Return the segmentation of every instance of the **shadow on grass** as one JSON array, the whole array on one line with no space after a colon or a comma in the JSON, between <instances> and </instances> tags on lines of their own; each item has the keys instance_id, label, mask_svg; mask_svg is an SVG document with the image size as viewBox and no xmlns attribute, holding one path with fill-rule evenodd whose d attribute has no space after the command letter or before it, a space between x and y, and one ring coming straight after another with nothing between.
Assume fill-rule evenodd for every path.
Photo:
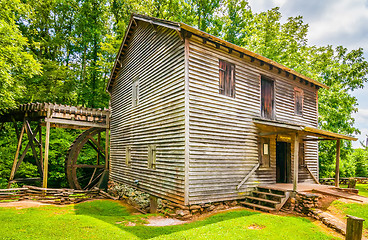
<instances>
[{"instance_id":1,"label":"shadow on grass","mask_svg":"<svg viewBox=\"0 0 368 240\"><path fill-rule=\"evenodd\" d=\"M175 232L184 231L195 228L198 228L207 225L219 222L246 216L250 216L258 213L244 210L221 213L211 216L203 220L193 222L179 225L160 227L144 226L145 218L146 218L152 215L133 215L123 206L116 202L110 201L92 201L75 205L75 213L78 215L86 215L103 221L113 225L123 230L131 233L142 239L148 239L163 235L167 235ZM134 222L138 224L135 226L125 226L125 224L116 224L123 222Z\"/></svg>"}]
</instances>

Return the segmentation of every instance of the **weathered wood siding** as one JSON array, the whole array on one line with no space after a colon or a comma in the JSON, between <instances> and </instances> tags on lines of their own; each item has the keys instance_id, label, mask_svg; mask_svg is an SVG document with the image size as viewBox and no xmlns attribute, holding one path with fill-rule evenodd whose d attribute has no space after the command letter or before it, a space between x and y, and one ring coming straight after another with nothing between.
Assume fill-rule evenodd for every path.
<instances>
[{"instance_id":1,"label":"weathered wood siding","mask_svg":"<svg viewBox=\"0 0 368 240\"><path fill-rule=\"evenodd\" d=\"M156 27L144 22L138 21L138 26L134 31L129 42L127 50L122 62L122 67L112 88L111 101L112 112L111 125L111 171L110 176L112 180L130 185L153 195L171 200L178 203L184 204L184 152L185 140L184 133L185 129L184 118L184 45L177 33L173 30L162 27ZM148 145L156 145L156 169L147 169ZM139 82L139 101L137 106L132 107L132 82L137 78ZM127 145L131 148L131 163L128 167L125 162L125 149Z\"/></svg>"},{"instance_id":2,"label":"weathered wood siding","mask_svg":"<svg viewBox=\"0 0 368 240\"><path fill-rule=\"evenodd\" d=\"M209 43L203 45L202 40L193 36L189 43L189 163L189 203L192 204L240 198L247 189L258 184L275 183L276 179L276 143L275 138L271 139L271 168L261 168L237 191L236 186L258 162L257 129L251 119L260 117L260 74L270 77L275 80L275 94L276 120L317 127L316 89L281 75L275 70L271 71L256 65L234 54L230 54L224 49L217 49ZM235 64L236 80L236 93L234 98L219 94L219 59L225 60ZM294 90L296 86L304 90L304 116L294 116ZM318 168L316 143L309 143L306 147L306 161L315 172Z\"/></svg>"}]
</instances>

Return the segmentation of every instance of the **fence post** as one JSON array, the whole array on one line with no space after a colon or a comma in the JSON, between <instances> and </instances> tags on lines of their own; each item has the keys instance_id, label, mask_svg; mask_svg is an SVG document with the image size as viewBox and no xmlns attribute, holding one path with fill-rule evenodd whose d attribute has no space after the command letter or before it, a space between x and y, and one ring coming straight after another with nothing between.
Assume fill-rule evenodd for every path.
<instances>
[{"instance_id":1,"label":"fence post","mask_svg":"<svg viewBox=\"0 0 368 240\"><path fill-rule=\"evenodd\" d=\"M345 240L360 240L362 239L363 221L365 221L364 219L349 215L347 215L347 219L346 236Z\"/></svg>"},{"instance_id":2,"label":"fence post","mask_svg":"<svg viewBox=\"0 0 368 240\"><path fill-rule=\"evenodd\" d=\"M155 196L150 195L149 199L150 201L150 213L157 213L158 203L158 198Z\"/></svg>"}]
</instances>

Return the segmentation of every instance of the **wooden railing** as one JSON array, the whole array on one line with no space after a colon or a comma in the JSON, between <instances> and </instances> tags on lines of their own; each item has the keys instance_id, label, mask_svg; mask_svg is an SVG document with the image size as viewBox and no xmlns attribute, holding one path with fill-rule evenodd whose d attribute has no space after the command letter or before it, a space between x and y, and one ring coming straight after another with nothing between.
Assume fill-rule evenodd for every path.
<instances>
[{"instance_id":1,"label":"wooden railing","mask_svg":"<svg viewBox=\"0 0 368 240\"><path fill-rule=\"evenodd\" d=\"M30 186L25 186L21 188L0 189L0 202L5 200L18 201L27 199L30 200L36 200L42 202L56 204L66 204L75 203L95 198L105 198L116 199L105 192L99 189L87 190L63 189L42 188L38 187Z\"/></svg>"},{"instance_id":2,"label":"wooden railing","mask_svg":"<svg viewBox=\"0 0 368 240\"><path fill-rule=\"evenodd\" d=\"M304 166L308 172L315 182L315 183L319 184L319 181L318 180L312 172L308 166L309 165L304 165Z\"/></svg>"},{"instance_id":3,"label":"wooden railing","mask_svg":"<svg viewBox=\"0 0 368 240\"><path fill-rule=\"evenodd\" d=\"M257 163L253 168L244 178L237 186L236 189L239 190L242 185L247 181L260 166L260 163Z\"/></svg>"},{"instance_id":4,"label":"wooden railing","mask_svg":"<svg viewBox=\"0 0 368 240\"><path fill-rule=\"evenodd\" d=\"M335 183L335 178L320 178L320 183L326 185L334 185ZM358 184L368 184L368 177L356 177L353 179L356 179ZM348 184L349 178L340 178L339 180L339 184L346 185Z\"/></svg>"}]
</instances>

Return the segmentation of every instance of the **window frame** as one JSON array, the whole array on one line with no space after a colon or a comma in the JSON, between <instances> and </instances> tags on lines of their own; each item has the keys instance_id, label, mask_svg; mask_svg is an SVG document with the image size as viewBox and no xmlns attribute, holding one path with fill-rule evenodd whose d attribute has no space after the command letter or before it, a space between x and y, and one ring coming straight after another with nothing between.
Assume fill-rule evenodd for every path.
<instances>
[{"instance_id":1,"label":"window frame","mask_svg":"<svg viewBox=\"0 0 368 240\"><path fill-rule=\"evenodd\" d=\"M148 158L147 156L148 164L148 169L156 169L156 145L151 144L153 145L148 145Z\"/></svg>"},{"instance_id":2,"label":"window frame","mask_svg":"<svg viewBox=\"0 0 368 240\"><path fill-rule=\"evenodd\" d=\"M126 146L125 149L125 163L127 166L131 166L132 161L131 154L131 150L132 150L131 146Z\"/></svg>"},{"instance_id":3,"label":"window frame","mask_svg":"<svg viewBox=\"0 0 368 240\"><path fill-rule=\"evenodd\" d=\"M276 118L276 95L275 97L276 93L276 83L275 79L272 78L264 75L261 75L260 78L260 112L261 118L272 120L275 120ZM262 85L263 87L262 81L268 81L272 83L272 92L271 90L272 96L272 110L271 115L270 117L266 116L265 117L264 110L262 100Z\"/></svg>"},{"instance_id":4,"label":"window frame","mask_svg":"<svg viewBox=\"0 0 368 240\"><path fill-rule=\"evenodd\" d=\"M263 168L271 168L271 147L270 142L271 144L271 138L261 137L259 139L259 159L260 167ZM268 154L265 154L264 151L265 147L266 143L267 145Z\"/></svg>"},{"instance_id":5,"label":"window frame","mask_svg":"<svg viewBox=\"0 0 368 240\"><path fill-rule=\"evenodd\" d=\"M134 107L138 105L139 103L139 79L138 77L136 78L132 81L132 107Z\"/></svg>"},{"instance_id":6,"label":"window frame","mask_svg":"<svg viewBox=\"0 0 368 240\"><path fill-rule=\"evenodd\" d=\"M219 59L219 94L234 98L236 97L236 66L235 64L225 60L221 59Z\"/></svg>"}]
</instances>

